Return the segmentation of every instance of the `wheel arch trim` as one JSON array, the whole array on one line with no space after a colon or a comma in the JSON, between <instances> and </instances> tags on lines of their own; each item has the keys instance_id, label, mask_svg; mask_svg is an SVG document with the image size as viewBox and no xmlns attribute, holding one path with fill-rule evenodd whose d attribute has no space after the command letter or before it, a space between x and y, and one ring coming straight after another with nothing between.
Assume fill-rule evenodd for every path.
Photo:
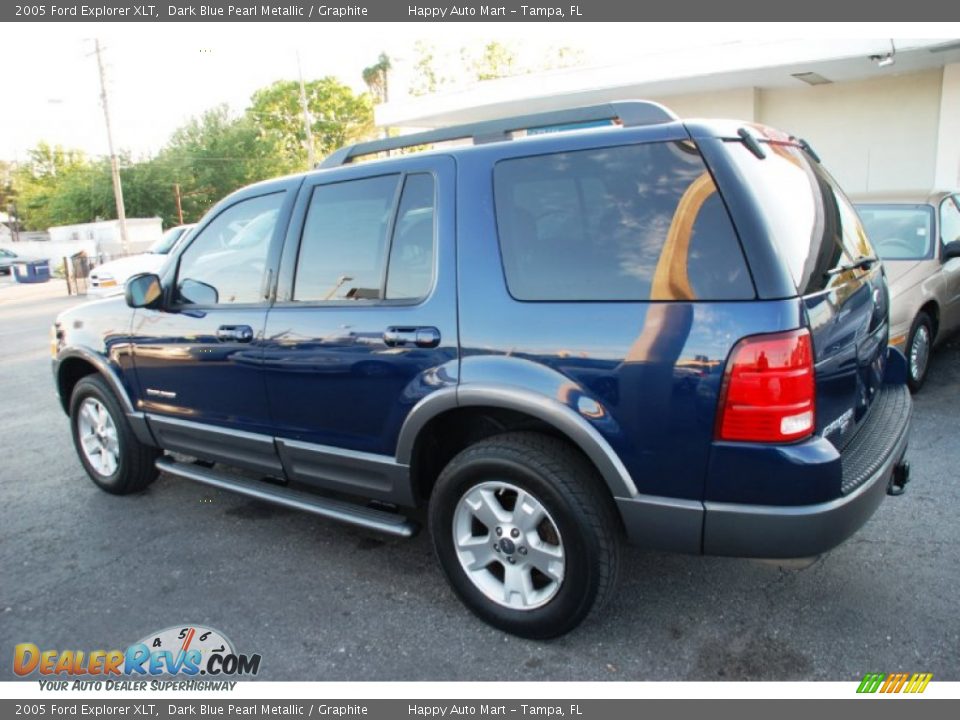
<instances>
[{"instance_id":1,"label":"wheel arch trim","mask_svg":"<svg viewBox=\"0 0 960 720\"><path fill-rule=\"evenodd\" d=\"M598 470L615 498L632 498L638 496L638 490L628 470L611 446L595 427L571 408L547 396L514 386L497 384L469 383L436 391L420 400L409 413L399 433L396 456L397 462L407 465L411 464L416 443L422 431L431 420L450 410L467 407L487 407L511 410L535 417L556 429L584 453Z\"/></svg>"},{"instance_id":2,"label":"wheel arch trim","mask_svg":"<svg viewBox=\"0 0 960 720\"><path fill-rule=\"evenodd\" d=\"M104 379L120 404L121 409L128 420L135 435L140 442L153 446L157 445L146 421L145 414L136 410L116 370L104 356L88 348L77 346L72 346L59 351L55 361L55 378L60 399L65 411L69 414L70 398L62 396L61 389L61 374L65 362L69 360L81 360L92 366L97 374Z\"/></svg>"}]
</instances>

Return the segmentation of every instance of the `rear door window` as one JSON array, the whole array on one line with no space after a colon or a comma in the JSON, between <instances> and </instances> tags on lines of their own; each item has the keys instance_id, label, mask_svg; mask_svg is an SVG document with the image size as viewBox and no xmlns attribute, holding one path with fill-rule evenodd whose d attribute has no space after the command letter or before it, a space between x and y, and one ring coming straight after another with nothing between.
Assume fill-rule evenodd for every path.
<instances>
[{"instance_id":1,"label":"rear door window","mask_svg":"<svg viewBox=\"0 0 960 720\"><path fill-rule=\"evenodd\" d=\"M506 280L510 293L519 300L540 301L745 300L756 296L732 222L700 154L691 142L635 145L510 159L497 163L494 173L496 213Z\"/></svg>"},{"instance_id":2,"label":"rear door window","mask_svg":"<svg viewBox=\"0 0 960 720\"><path fill-rule=\"evenodd\" d=\"M433 174L414 173L405 176L391 175L353 180L318 186L314 189L302 236L295 281L294 300L303 302L348 303L389 300L410 302L424 298L432 287L435 244L435 184Z\"/></svg>"}]
</instances>

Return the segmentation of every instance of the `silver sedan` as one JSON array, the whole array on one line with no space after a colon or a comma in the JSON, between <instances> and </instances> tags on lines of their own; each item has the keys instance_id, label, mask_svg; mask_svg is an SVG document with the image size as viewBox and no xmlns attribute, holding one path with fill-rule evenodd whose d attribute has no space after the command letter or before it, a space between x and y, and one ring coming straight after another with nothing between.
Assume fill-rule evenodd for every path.
<instances>
[{"instance_id":1,"label":"silver sedan","mask_svg":"<svg viewBox=\"0 0 960 720\"><path fill-rule=\"evenodd\" d=\"M903 351L909 362L910 371L909 384L912 390L918 390L926 377L931 351L937 344L960 326L960 194L948 192L864 196L854 200L870 240L886 269L892 303L890 343Z\"/></svg>"}]
</instances>

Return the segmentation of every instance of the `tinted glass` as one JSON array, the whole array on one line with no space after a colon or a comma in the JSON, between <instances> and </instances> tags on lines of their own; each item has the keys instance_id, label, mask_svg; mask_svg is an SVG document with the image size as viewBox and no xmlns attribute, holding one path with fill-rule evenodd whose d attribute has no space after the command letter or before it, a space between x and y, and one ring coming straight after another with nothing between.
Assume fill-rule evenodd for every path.
<instances>
[{"instance_id":1,"label":"tinted glass","mask_svg":"<svg viewBox=\"0 0 960 720\"><path fill-rule=\"evenodd\" d=\"M494 178L496 211L507 284L512 295L520 300L604 300L637 301L641 300L746 299L755 295L735 231L707 168L695 147L689 143L656 143L513 159L497 163Z\"/></svg>"},{"instance_id":2,"label":"tinted glass","mask_svg":"<svg viewBox=\"0 0 960 720\"><path fill-rule=\"evenodd\" d=\"M960 240L960 211L955 203L955 198L946 198L941 205L941 239L944 244Z\"/></svg>"},{"instance_id":3,"label":"tinted glass","mask_svg":"<svg viewBox=\"0 0 960 720\"><path fill-rule=\"evenodd\" d=\"M318 186L314 189L303 232L295 282L294 301L352 301L364 299L379 299L381 295L389 225L400 178L398 174Z\"/></svg>"},{"instance_id":4,"label":"tinted glass","mask_svg":"<svg viewBox=\"0 0 960 720\"><path fill-rule=\"evenodd\" d=\"M885 260L918 259L932 257L933 249L933 209L927 205L893 204L880 205L874 204L857 204L857 210L871 243L881 258Z\"/></svg>"},{"instance_id":5,"label":"tinted glass","mask_svg":"<svg viewBox=\"0 0 960 720\"><path fill-rule=\"evenodd\" d=\"M160 239L150 246L147 252L154 254L168 254L177 242L183 236L185 229L183 226L178 226L169 229Z\"/></svg>"},{"instance_id":6,"label":"tinted glass","mask_svg":"<svg viewBox=\"0 0 960 720\"><path fill-rule=\"evenodd\" d=\"M428 174L414 174L406 178L393 234L386 285L386 298L391 299L418 299L427 295L432 285L434 245L434 178Z\"/></svg>"},{"instance_id":7,"label":"tinted glass","mask_svg":"<svg viewBox=\"0 0 960 720\"><path fill-rule=\"evenodd\" d=\"M195 236L181 256L177 284L179 301L188 304L205 304L252 303L262 301L262 284L270 244L285 193L275 193L236 203L222 212Z\"/></svg>"},{"instance_id":8,"label":"tinted glass","mask_svg":"<svg viewBox=\"0 0 960 720\"><path fill-rule=\"evenodd\" d=\"M758 209L765 215L772 237L789 268L799 293L805 295L847 281L843 274L828 274L829 270L863 257L875 254L857 215L849 201L829 175L818 163L810 162L803 151L791 145L769 143L765 145L766 157L761 160L739 142L728 142L727 147L731 157L745 177L747 187L754 193Z\"/></svg>"}]
</instances>

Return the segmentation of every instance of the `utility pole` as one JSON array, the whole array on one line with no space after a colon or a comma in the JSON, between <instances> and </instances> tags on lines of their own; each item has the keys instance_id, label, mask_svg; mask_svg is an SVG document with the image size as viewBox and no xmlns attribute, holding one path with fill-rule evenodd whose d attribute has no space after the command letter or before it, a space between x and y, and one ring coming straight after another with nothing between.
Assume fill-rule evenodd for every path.
<instances>
[{"instance_id":1,"label":"utility pole","mask_svg":"<svg viewBox=\"0 0 960 720\"><path fill-rule=\"evenodd\" d=\"M113 187L121 238L122 255L129 255L129 245L122 188L117 157L114 148L106 87L104 66L102 61L101 50L99 39L95 39L95 45L101 90L101 101L104 113L110 157Z\"/></svg>"},{"instance_id":2,"label":"utility pole","mask_svg":"<svg viewBox=\"0 0 960 720\"><path fill-rule=\"evenodd\" d=\"M178 224L182 225L184 223L181 199L181 189L179 183L174 185L174 191L176 207L178 215Z\"/></svg>"},{"instance_id":3,"label":"utility pole","mask_svg":"<svg viewBox=\"0 0 960 720\"><path fill-rule=\"evenodd\" d=\"M315 151L312 132L312 125L308 108L307 100L301 66L299 52L296 53L298 69L300 92L300 97L303 116L304 128L306 136L306 141L308 160L308 170L314 169L315 163Z\"/></svg>"}]
</instances>

